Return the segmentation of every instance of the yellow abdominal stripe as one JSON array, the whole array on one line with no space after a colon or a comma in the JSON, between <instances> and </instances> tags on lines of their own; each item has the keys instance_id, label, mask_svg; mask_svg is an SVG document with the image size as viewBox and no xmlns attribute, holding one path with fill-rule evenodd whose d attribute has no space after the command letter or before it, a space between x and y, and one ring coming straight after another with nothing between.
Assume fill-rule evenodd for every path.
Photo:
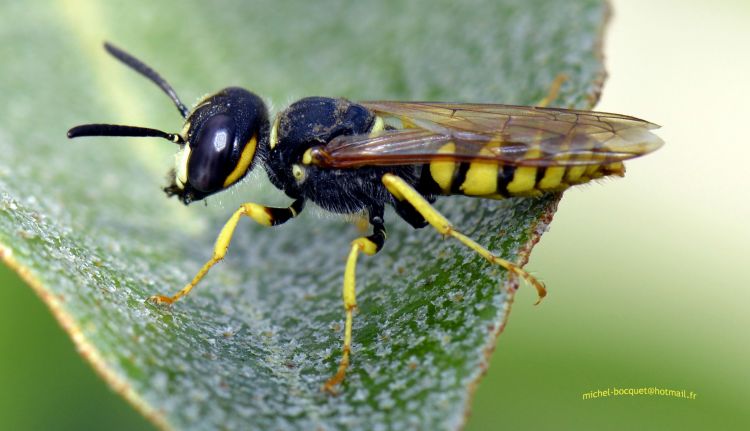
<instances>
[{"instance_id":1,"label":"yellow abdominal stripe","mask_svg":"<svg viewBox=\"0 0 750 431\"><path fill-rule=\"evenodd\" d=\"M497 181L499 166L496 162L484 161L480 160L471 162L464 181L460 186L460 190L466 195L479 196L494 194L497 190ZM481 155L491 156L494 154L487 147L483 147L478 154Z\"/></svg>"},{"instance_id":2,"label":"yellow abdominal stripe","mask_svg":"<svg viewBox=\"0 0 750 431\"><path fill-rule=\"evenodd\" d=\"M565 177L567 182L574 184L582 181L582 177L585 172L587 168L586 166L573 166L568 169L566 177Z\"/></svg>"},{"instance_id":3,"label":"yellow abdominal stripe","mask_svg":"<svg viewBox=\"0 0 750 431\"><path fill-rule=\"evenodd\" d=\"M536 185L537 167L533 166L521 166L515 169L513 179L507 186L507 191L512 194L520 194L534 190ZM529 158L537 157L541 155L540 151L536 149L532 149L527 152L526 157Z\"/></svg>"},{"instance_id":4,"label":"yellow abdominal stripe","mask_svg":"<svg viewBox=\"0 0 750 431\"><path fill-rule=\"evenodd\" d=\"M562 184L563 177L567 168L558 166L556 167L548 167L546 168L544 177L538 182L537 187L543 190L553 190L559 188Z\"/></svg>"},{"instance_id":5,"label":"yellow abdominal stripe","mask_svg":"<svg viewBox=\"0 0 750 431\"><path fill-rule=\"evenodd\" d=\"M430 174L433 179L439 186L443 192L448 193L450 192L453 176L458 163L451 161L445 161L437 160L430 163ZM454 154L456 149L454 142L449 142L440 147L437 152L439 154Z\"/></svg>"},{"instance_id":6,"label":"yellow abdominal stripe","mask_svg":"<svg viewBox=\"0 0 750 431\"><path fill-rule=\"evenodd\" d=\"M379 116L375 116L372 127L370 129L370 135L373 135L385 129L385 122L383 118Z\"/></svg>"}]
</instances>

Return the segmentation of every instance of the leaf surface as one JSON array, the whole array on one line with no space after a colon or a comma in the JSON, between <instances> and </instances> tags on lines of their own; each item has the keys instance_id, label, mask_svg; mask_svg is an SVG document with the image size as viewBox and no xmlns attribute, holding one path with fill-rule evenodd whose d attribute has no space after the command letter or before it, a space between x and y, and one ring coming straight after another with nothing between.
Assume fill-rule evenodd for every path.
<instances>
[{"instance_id":1,"label":"leaf surface","mask_svg":"<svg viewBox=\"0 0 750 431\"><path fill-rule=\"evenodd\" d=\"M517 282L472 253L428 228L414 231L390 212L386 214L390 239L378 256L361 258L358 270L358 309L354 325L353 363L339 397L322 394L320 385L335 372L340 353L343 319L340 289L349 241L362 233L351 223L312 210L289 224L268 230L243 220L227 257L190 296L168 310L143 303L150 294L174 294L210 256L215 235L238 203L289 204L260 172L229 192L188 208L163 196L164 172L172 167L172 147L155 141L99 138L68 141L64 132L75 124L93 122L132 124L178 131L183 124L168 100L151 84L108 57L100 46L104 39L114 41L158 70L187 102L228 85L242 85L267 98L277 110L297 98L310 95L344 96L353 99L439 100L528 104L541 100L558 73L569 76L555 105L588 108L597 97L604 74L599 50L606 9L602 2L484 1L345 2L235 1L186 4L179 2L82 2L70 1L1 4L2 28L12 42L0 45L0 55L8 60L0 71L4 105L0 133L0 254L43 298L99 374L159 427L180 429L385 428L457 429L463 424L472 393L508 315ZM441 199L437 207L465 233L511 261L523 262L551 219L560 195L491 202L460 197Z\"/></svg>"}]
</instances>

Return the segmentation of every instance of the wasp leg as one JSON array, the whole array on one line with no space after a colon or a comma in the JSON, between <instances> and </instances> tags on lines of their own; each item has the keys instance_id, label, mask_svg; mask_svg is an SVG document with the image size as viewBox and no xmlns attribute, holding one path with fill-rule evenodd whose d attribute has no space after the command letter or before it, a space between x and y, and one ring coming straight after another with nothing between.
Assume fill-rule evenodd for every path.
<instances>
[{"instance_id":1,"label":"wasp leg","mask_svg":"<svg viewBox=\"0 0 750 431\"><path fill-rule=\"evenodd\" d=\"M546 107L550 105L558 97L559 91L563 83L568 79L566 75L561 73L556 76L551 85L547 95L542 99L538 102L537 107Z\"/></svg>"},{"instance_id":2,"label":"wasp leg","mask_svg":"<svg viewBox=\"0 0 750 431\"><path fill-rule=\"evenodd\" d=\"M298 215L304 207L304 200L300 199L287 208L279 208L267 207L253 203L245 203L233 214L223 227L215 243L213 255L209 261L205 263L192 280L181 290L173 296L156 295L149 297L147 301L157 304L171 304L189 293L201 280L213 266L225 257L237 224L242 216L250 217L258 223L265 226L273 226L281 224Z\"/></svg>"},{"instance_id":3,"label":"wasp leg","mask_svg":"<svg viewBox=\"0 0 750 431\"><path fill-rule=\"evenodd\" d=\"M453 237L491 262L524 279L537 290L538 296L537 305L546 295L546 290L543 284L519 266L496 256L476 242L456 230L447 219L434 208L430 204L424 197L401 178L392 174L385 174L381 180L392 195L399 201L409 203L441 234Z\"/></svg>"},{"instance_id":4,"label":"wasp leg","mask_svg":"<svg viewBox=\"0 0 750 431\"><path fill-rule=\"evenodd\" d=\"M332 394L337 394L335 387L343 382L350 362L351 342L352 334L353 312L356 307L355 286L355 273L357 261L360 252L370 255L377 253L382 247L386 238L386 232L383 221L383 208L371 211L370 218L370 223L373 227L373 234L366 237L359 237L352 242L345 269L343 288L343 299L346 316L342 354L341 360L336 374L326 381L322 389Z\"/></svg>"},{"instance_id":5,"label":"wasp leg","mask_svg":"<svg viewBox=\"0 0 750 431\"><path fill-rule=\"evenodd\" d=\"M404 220L416 229L420 229L424 227L428 224L424 217L414 209L414 207L407 202L397 201L394 207L397 214Z\"/></svg>"}]
</instances>

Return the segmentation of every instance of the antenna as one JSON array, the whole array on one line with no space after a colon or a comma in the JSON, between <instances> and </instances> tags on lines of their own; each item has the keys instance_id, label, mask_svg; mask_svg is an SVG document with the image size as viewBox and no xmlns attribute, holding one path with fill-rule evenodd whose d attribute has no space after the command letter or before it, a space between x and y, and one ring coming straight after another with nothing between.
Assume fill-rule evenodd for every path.
<instances>
[{"instance_id":1,"label":"antenna","mask_svg":"<svg viewBox=\"0 0 750 431\"><path fill-rule=\"evenodd\" d=\"M177 144L183 144L184 142L181 136L178 134L167 133L160 130L149 128L133 126L104 124L86 124L71 128L67 133L68 138L73 138L91 136L109 136L132 137L158 137L166 139Z\"/></svg>"},{"instance_id":2,"label":"antenna","mask_svg":"<svg viewBox=\"0 0 750 431\"><path fill-rule=\"evenodd\" d=\"M161 90L169 96L176 106L183 118L187 118L189 114L189 110L181 101L174 90L158 73L141 61L119 48L106 41L103 46L111 55L143 76L147 78L157 85ZM143 136L141 135L125 135L128 136Z\"/></svg>"}]
</instances>

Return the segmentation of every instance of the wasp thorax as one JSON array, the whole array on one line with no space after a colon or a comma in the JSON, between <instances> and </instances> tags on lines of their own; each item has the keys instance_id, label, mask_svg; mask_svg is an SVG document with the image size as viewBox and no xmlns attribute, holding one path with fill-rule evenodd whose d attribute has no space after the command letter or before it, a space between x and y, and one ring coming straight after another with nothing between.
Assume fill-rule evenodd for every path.
<instances>
[{"instance_id":1,"label":"wasp thorax","mask_svg":"<svg viewBox=\"0 0 750 431\"><path fill-rule=\"evenodd\" d=\"M363 106L343 98L307 97L292 104L278 115L270 135L269 152L266 161L267 171L271 182L290 196L296 197L300 193L301 187L308 177L311 167L307 166L312 160L305 157L306 152L312 148L328 144L338 136L362 134L370 132L374 119L373 113ZM295 161L303 162L295 165Z\"/></svg>"}]
</instances>

